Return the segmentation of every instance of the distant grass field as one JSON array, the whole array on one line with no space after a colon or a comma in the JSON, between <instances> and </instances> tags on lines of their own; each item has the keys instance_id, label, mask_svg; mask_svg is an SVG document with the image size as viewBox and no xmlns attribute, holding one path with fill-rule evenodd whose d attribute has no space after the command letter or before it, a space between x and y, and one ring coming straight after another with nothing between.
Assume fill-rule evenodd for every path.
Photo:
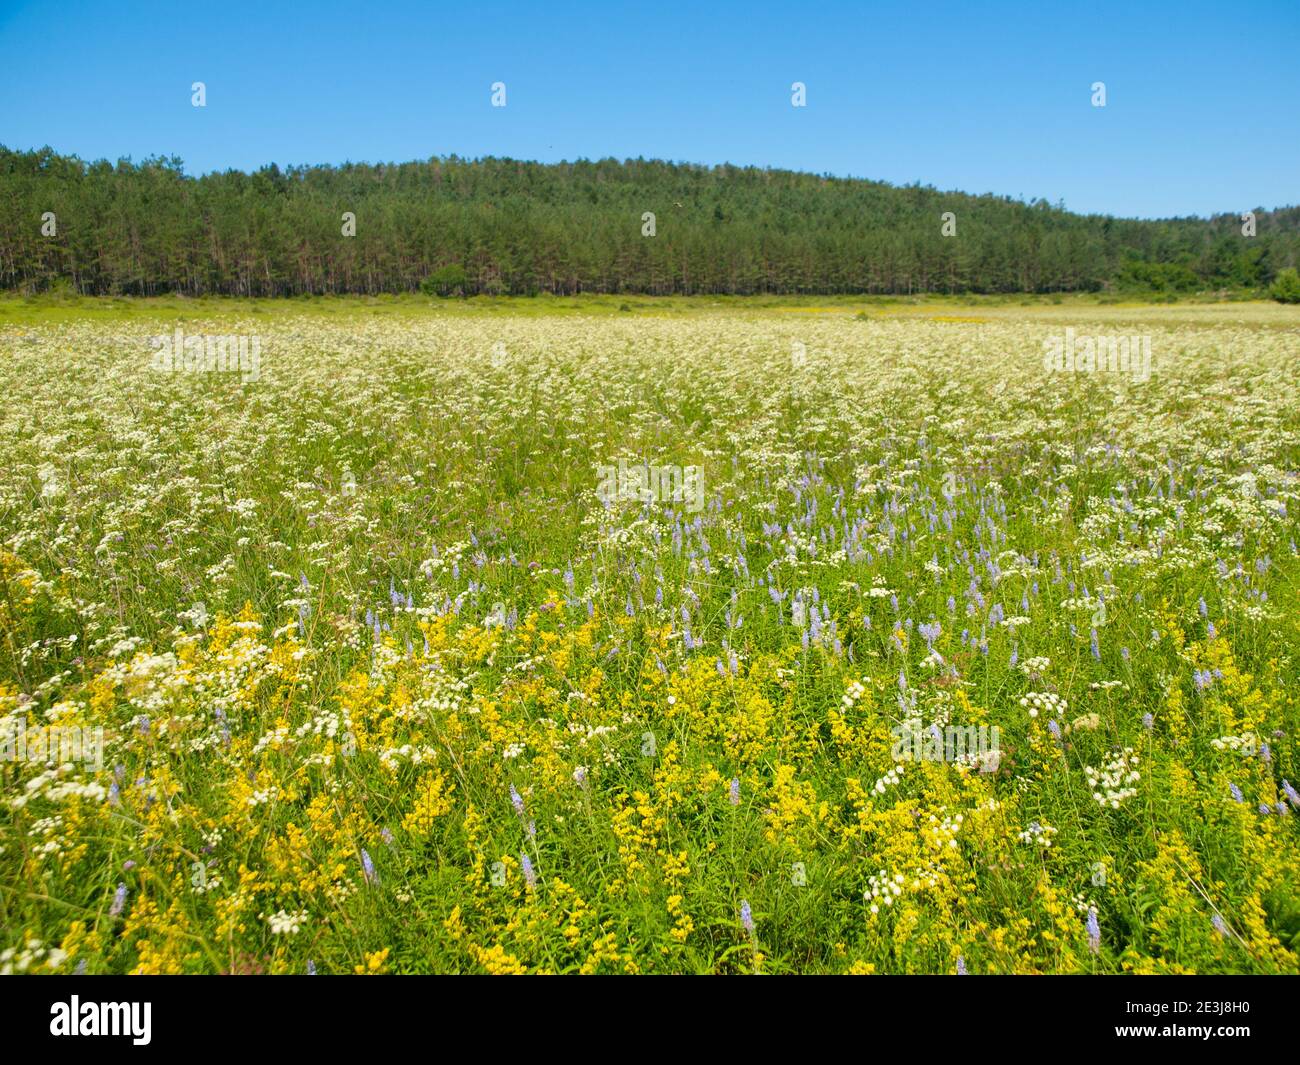
<instances>
[{"instance_id":1,"label":"distant grass field","mask_svg":"<svg viewBox=\"0 0 1300 1065\"><path fill-rule=\"evenodd\" d=\"M1300 309L1259 302L1152 304L1043 299L475 299L396 298L298 301L0 299L0 707L7 743L0 761L0 969L6 972L1300 973L1300 390ZM49 725L81 745L48 755ZM1048 369L1055 348L1083 369Z\"/></svg>"},{"instance_id":2,"label":"distant grass field","mask_svg":"<svg viewBox=\"0 0 1300 1065\"><path fill-rule=\"evenodd\" d=\"M248 314L282 317L314 316L479 317L487 316L530 317L643 314L668 315L732 312L831 315L975 316L989 314L1014 317L1097 315L1107 319L1150 316L1153 320L1256 321L1295 326L1295 311L1270 301L1242 299L1238 296L1186 298L1175 303L1104 294L912 296L773 296L769 297L597 295L572 296L439 298L420 295L360 297L312 297L246 300L216 297L101 298L46 294L27 296L0 293L0 325L129 319L184 320L190 318L220 318Z\"/></svg>"}]
</instances>

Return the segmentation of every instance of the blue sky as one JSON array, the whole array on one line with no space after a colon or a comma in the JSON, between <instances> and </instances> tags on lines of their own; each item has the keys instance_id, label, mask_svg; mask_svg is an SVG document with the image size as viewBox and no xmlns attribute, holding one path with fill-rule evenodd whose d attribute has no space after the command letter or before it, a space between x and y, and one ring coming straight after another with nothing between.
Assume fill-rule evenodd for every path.
<instances>
[{"instance_id":1,"label":"blue sky","mask_svg":"<svg viewBox=\"0 0 1300 1065\"><path fill-rule=\"evenodd\" d=\"M0 142L12 148L50 147L86 159L178 155L190 173L264 165L490 155L542 160L639 156L709 163L752 164L1060 201L1073 210L1143 217L1217 213L1300 203L1300 0L1209 4L1194 0L1111 3L780 3L649 4L301 2L31 3L0 0ZM807 84L807 108L791 107L790 85ZM193 81L206 82L207 107L190 106ZM506 83L507 107L491 107L490 85ZM1090 105L1094 81L1106 83L1107 107Z\"/></svg>"}]
</instances>

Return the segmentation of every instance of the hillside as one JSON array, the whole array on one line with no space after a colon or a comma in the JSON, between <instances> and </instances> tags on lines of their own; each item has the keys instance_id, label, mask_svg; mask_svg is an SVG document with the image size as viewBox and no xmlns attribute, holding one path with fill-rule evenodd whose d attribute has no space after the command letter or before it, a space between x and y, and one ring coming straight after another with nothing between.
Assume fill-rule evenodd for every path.
<instances>
[{"instance_id":1,"label":"hillside","mask_svg":"<svg viewBox=\"0 0 1300 1065\"><path fill-rule=\"evenodd\" d=\"M1256 209L1257 236L1245 238L1237 212L1206 219L1143 221L1078 215L1048 203L757 168L711 167L642 160L542 164L502 159L434 158L424 162L278 168L187 177L178 158L89 163L46 150L14 151L0 146L0 288L32 292L66 284L85 294L273 296L413 291L436 274L427 289L444 293L558 293L737 294L1093 291L1108 288L1164 293L1259 288L1300 260L1300 208ZM955 215L955 235L941 236L943 212ZM355 236L343 235L345 211L355 215ZM654 236L646 236L646 211L654 214Z\"/></svg>"}]
</instances>

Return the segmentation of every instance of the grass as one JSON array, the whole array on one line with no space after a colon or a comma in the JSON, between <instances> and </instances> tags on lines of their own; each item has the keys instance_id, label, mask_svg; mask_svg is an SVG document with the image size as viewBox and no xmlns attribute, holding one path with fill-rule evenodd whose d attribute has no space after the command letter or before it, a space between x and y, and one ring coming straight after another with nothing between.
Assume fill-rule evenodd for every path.
<instances>
[{"instance_id":1,"label":"grass","mask_svg":"<svg viewBox=\"0 0 1300 1065\"><path fill-rule=\"evenodd\" d=\"M10 971L170 972L1296 972L1300 969L1297 708L1300 310L1262 303L1104 304L1097 300L637 299L431 300L416 297L367 300L0 300L0 448L0 710L10 725L103 729L103 763L0 760L0 966ZM1137 332L1151 336L1154 373L1044 371L1044 343L1055 336ZM153 370L154 334L256 334L256 371ZM702 498L603 499L598 489L622 459L701 478ZM998 750L965 759L939 745L902 759L899 736L997 728Z\"/></svg>"},{"instance_id":2,"label":"grass","mask_svg":"<svg viewBox=\"0 0 1300 1065\"><path fill-rule=\"evenodd\" d=\"M957 315L970 310L1013 318L1086 315L1105 317L1133 314L1171 320L1194 313L1218 321L1255 320L1294 324L1294 316L1273 301L1246 299L1239 294L1189 296L1172 304L1148 297L1082 293L1053 295L781 296L677 296L603 295L512 297L435 298L421 295L321 296L284 299L193 298L178 296L108 298L60 294L20 295L0 293L0 325L54 324L64 322L135 320L177 321L250 315L272 318L377 316L382 318L469 317L520 317L714 314L729 309L751 315L762 312L837 316L847 314L921 316Z\"/></svg>"}]
</instances>

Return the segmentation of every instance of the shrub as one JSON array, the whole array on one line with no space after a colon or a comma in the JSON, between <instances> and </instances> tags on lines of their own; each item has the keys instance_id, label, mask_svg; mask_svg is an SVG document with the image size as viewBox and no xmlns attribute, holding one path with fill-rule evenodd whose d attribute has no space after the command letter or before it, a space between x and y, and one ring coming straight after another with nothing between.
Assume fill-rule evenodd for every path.
<instances>
[{"instance_id":1,"label":"shrub","mask_svg":"<svg viewBox=\"0 0 1300 1065\"><path fill-rule=\"evenodd\" d=\"M1300 273L1294 268L1290 268L1280 271L1269 290L1269 294L1273 300L1284 303L1300 303Z\"/></svg>"},{"instance_id":2,"label":"shrub","mask_svg":"<svg viewBox=\"0 0 1300 1065\"><path fill-rule=\"evenodd\" d=\"M449 296L463 294L468 279L464 267L459 264L448 264L440 268L420 283L420 290L427 295Z\"/></svg>"}]
</instances>

